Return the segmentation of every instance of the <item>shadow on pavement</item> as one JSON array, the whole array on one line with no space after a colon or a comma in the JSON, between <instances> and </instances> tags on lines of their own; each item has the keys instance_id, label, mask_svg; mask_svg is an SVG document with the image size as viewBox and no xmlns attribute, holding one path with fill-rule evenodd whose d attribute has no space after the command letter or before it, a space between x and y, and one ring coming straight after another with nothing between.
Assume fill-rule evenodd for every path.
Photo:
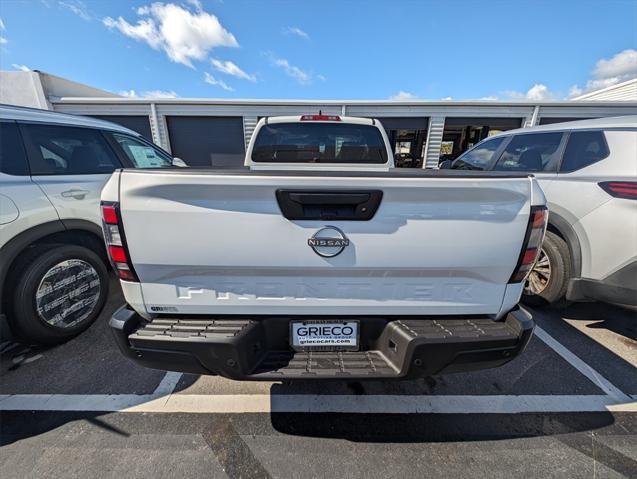
<instances>
[{"instance_id":1,"label":"shadow on pavement","mask_svg":"<svg viewBox=\"0 0 637 479\"><path fill-rule=\"evenodd\" d=\"M595 430L612 425L615 421L612 413L533 413L511 414L357 414L327 413L295 414L273 413L271 417L272 427L281 433L299 436L346 439L355 442L403 443L422 442L447 442L493 440L527 437L548 436Z\"/></svg>"},{"instance_id":2,"label":"shadow on pavement","mask_svg":"<svg viewBox=\"0 0 637 479\"><path fill-rule=\"evenodd\" d=\"M571 320L596 321L586 327L593 329L606 329L624 337L629 340L633 341L637 341L637 310L633 310L603 303L577 303L559 311L563 318Z\"/></svg>"}]
</instances>

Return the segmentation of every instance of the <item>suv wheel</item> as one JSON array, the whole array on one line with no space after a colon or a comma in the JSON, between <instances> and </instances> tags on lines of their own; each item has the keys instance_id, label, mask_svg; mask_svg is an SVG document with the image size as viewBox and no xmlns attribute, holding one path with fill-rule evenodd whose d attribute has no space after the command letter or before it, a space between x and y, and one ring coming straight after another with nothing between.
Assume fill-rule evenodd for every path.
<instances>
[{"instance_id":1,"label":"suv wheel","mask_svg":"<svg viewBox=\"0 0 637 479\"><path fill-rule=\"evenodd\" d=\"M103 260L94 252L84 247L75 245L55 245L47 247L34 249L21 264L17 265L15 288L9 318L14 332L22 339L43 344L54 344L68 340L88 328L101 312L108 294L108 273Z\"/></svg>"},{"instance_id":2,"label":"suv wheel","mask_svg":"<svg viewBox=\"0 0 637 479\"><path fill-rule=\"evenodd\" d=\"M538 259L525 284L522 301L531 306L536 306L556 305L564 298L570 277L570 257L568 247L564 240L551 231L547 231Z\"/></svg>"}]
</instances>

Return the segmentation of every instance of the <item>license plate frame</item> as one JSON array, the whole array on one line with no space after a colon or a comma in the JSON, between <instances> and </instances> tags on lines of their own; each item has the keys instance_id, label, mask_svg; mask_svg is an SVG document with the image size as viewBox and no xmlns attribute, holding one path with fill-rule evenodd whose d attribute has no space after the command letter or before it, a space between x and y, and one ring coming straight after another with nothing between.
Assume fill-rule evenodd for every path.
<instances>
[{"instance_id":1,"label":"license plate frame","mask_svg":"<svg viewBox=\"0 0 637 479\"><path fill-rule=\"evenodd\" d=\"M290 347L296 351L360 351L360 320L341 320L335 319L333 320L291 320L289 330L289 339ZM346 340L349 342L340 344L336 341L329 343L319 344L320 338L327 338L328 342L330 337L336 339L336 335L313 334L313 338L302 338L306 341L299 340L299 328L302 327L308 328L313 327L349 327L355 330L350 334L340 335L342 340ZM309 344L313 340L315 344Z\"/></svg>"}]
</instances>

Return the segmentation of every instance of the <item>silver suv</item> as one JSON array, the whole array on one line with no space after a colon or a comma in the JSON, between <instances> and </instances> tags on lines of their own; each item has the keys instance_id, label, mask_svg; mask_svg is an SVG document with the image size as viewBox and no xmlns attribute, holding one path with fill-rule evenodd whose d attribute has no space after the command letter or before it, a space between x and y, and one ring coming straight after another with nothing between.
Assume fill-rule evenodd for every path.
<instances>
[{"instance_id":1,"label":"silver suv","mask_svg":"<svg viewBox=\"0 0 637 479\"><path fill-rule=\"evenodd\" d=\"M100 313L108 293L108 259L103 245L99 204L101 189L114 170L121 167L138 168L168 167L182 163L135 132L106 121L45 111L0 105L0 321L7 320L12 333L23 340L46 344L64 341L86 329Z\"/></svg>"},{"instance_id":2,"label":"silver suv","mask_svg":"<svg viewBox=\"0 0 637 479\"><path fill-rule=\"evenodd\" d=\"M441 164L441 168L527 172L533 172L545 192L549 207L549 224L542 250L525 288L524 301L531 305L556 304L564 298L575 301L596 300L628 305L637 305L637 115L570 122L509 131L485 139L451 163Z\"/></svg>"}]
</instances>

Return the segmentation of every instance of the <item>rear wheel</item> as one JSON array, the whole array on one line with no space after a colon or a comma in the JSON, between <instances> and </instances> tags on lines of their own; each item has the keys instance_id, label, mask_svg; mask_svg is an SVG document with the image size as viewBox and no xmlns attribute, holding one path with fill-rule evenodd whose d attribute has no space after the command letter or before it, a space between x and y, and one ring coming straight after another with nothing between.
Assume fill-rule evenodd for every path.
<instances>
[{"instance_id":1,"label":"rear wheel","mask_svg":"<svg viewBox=\"0 0 637 479\"><path fill-rule=\"evenodd\" d=\"M525 284L522 301L531 306L558 305L564 298L570 277L570 257L568 247L564 240L551 231L547 231L538 259Z\"/></svg>"},{"instance_id":2,"label":"rear wheel","mask_svg":"<svg viewBox=\"0 0 637 479\"><path fill-rule=\"evenodd\" d=\"M97 317L104 305L108 294L108 273L103 260L94 252L84 247L75 245L53 245L34 249L16 266L15 279L15 286L9 319L16 335L25 340L43 344L55 344L69 339L88 328Z\"/></svg>"}]
</instances>

